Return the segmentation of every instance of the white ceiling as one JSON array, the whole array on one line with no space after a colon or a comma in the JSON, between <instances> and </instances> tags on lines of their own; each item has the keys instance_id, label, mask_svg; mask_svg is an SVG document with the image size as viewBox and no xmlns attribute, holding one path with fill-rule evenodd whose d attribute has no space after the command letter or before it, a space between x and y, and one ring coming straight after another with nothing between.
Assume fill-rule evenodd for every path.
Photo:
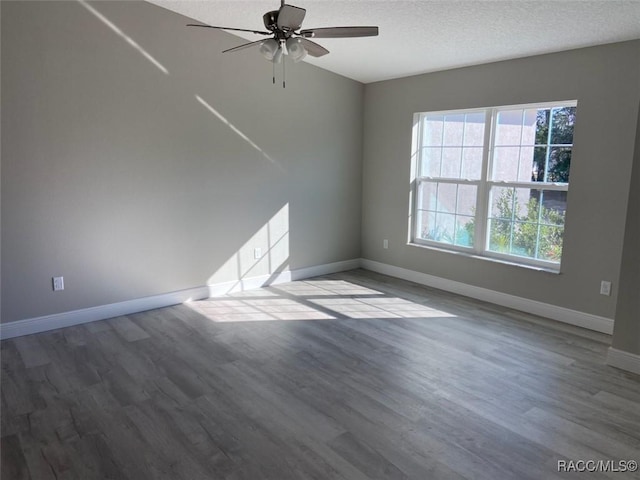
<instances>
[{"instance_id":1,"label":"white ceiling","mask_svg":"<svg viewBox=\"0 0 640 480\"><path fill-rule=\"evenodd\" d=\"M378 25L381 33L378 37L343 39L317 39L332 53L320 58L305 58L310 63L364 83L514 58L640 38L640 0L535 0L446 0L403 1L399 0L288 0L286 2L308 10L302 28L355 25ZM150 0L155 4L210 25L263 30L262 14L279 8L279 0L228 1L216 0ZM264 61L255 48L229 54L254 56L257 61ZM243 38L258 40L262 36L242 33ZM238 45L245 42L239 38Z\"/></svg>"}]
</instances>

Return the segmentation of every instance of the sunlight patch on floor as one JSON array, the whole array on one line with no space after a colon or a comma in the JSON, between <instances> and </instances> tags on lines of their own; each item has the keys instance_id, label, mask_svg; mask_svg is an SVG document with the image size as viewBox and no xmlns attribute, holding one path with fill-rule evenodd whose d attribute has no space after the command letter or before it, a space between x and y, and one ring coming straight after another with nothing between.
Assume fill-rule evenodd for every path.
<instances>
[{"instance_id":1,"label":"sunlight patch on floor","mask_svg":"<svg viewBox=\"0 0 640 480\"><path fill-rule=\"evenodd\" d=\"M404 318L421 319L456 317L456 315L429 307L425 305L396 297L346 281L318 280L308 280L280 284L267 288L248 290L186 304L190 308L214 322L242 322L298 320L381 319L400 319Z\"/></svg>"},{"instance_id":2,"label":"sunlight patch on floor","mask_svg":"<svg viewBox=\"0 0 640 480\"><path fill-rule=\"evenodd\" d=\"M304 305L294 300L279 297L259 299L254 298L249 300L232 299L223 297L200 301L187 304L190 308L215 322L244 322L286 320L322 320L335 318L323 312Z\"/></svg>"}]
</instances>

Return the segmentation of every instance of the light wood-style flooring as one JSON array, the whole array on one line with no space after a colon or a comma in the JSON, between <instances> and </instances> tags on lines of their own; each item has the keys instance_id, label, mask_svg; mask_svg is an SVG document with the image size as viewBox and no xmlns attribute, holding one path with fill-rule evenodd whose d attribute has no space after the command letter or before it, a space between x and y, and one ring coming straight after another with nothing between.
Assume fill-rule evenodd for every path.
<instances>
[{"instance_id":1,"label":"light wood-style flooring","mask_svg":"<svg viewBox=\"0 0 640 480\"><path fill-rule=\"evenodd\" d=\"M347 479L540 479L573 478L580 474L557 473L558 460L640 460L640 377L604 365L610 337L366 271L356 270L3 341L1 390L2 479L261 480ZM638 473L592 473L588 478L640 478Z\"/></svg>"}]
</instances>

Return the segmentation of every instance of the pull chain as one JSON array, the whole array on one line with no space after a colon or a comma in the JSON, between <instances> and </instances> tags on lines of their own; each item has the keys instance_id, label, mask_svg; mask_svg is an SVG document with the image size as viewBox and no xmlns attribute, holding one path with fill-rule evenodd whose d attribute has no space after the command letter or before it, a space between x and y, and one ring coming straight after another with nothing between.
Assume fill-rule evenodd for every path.
<instances>
[{"instance_id":1,"label":"pull chain","mask_svg":"<svg viewBox=\"0 0 640 480\"><path fill-rule=\"evenodd\" d=\"M286 60L283 55L283 69L282 67L283 73L283 88L286 88L285 77L285 66Z\"/></svg>"}]
</instances>

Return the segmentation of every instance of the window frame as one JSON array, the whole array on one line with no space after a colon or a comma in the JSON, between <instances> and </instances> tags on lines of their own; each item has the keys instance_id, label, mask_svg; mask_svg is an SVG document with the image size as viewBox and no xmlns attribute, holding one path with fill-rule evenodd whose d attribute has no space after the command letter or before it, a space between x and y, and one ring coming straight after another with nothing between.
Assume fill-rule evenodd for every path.
<instances>
[{"instance_id":1,"label":"window frame","mask_svg":"<svg viewBox=\"0 0 640 480\"><path fill-rule=\"evenodd\" d=\"M469 255L526 267L536 267L556 272L560 271L562 260L555 262L511 254L496 252L489 249L489 213L491 209L491 191L493 187L514 188L522 188L541 191L569 191L569 183L551 182L533 182L492 180L495 163L495 146L498 115L500 111L570 107L577 107L577 100L558 101L496 106L491 107L420 112L414 113L413 120L409 225L409 244L433 248L454 253L463 253ZM422 174L423 134L427 117L442 115L478 114L485 113L483 151L480 178L476 180L459 178L435 177ZM477 185L474 227L475 228L473 245L469 247L425 239L418 236L419 194L421 184L430 182L436 184ZM522 137L520 143L514 147L532 147L522 144ZM547 142L547 148L554 146Z\"/></svg>"}]
</instances>

